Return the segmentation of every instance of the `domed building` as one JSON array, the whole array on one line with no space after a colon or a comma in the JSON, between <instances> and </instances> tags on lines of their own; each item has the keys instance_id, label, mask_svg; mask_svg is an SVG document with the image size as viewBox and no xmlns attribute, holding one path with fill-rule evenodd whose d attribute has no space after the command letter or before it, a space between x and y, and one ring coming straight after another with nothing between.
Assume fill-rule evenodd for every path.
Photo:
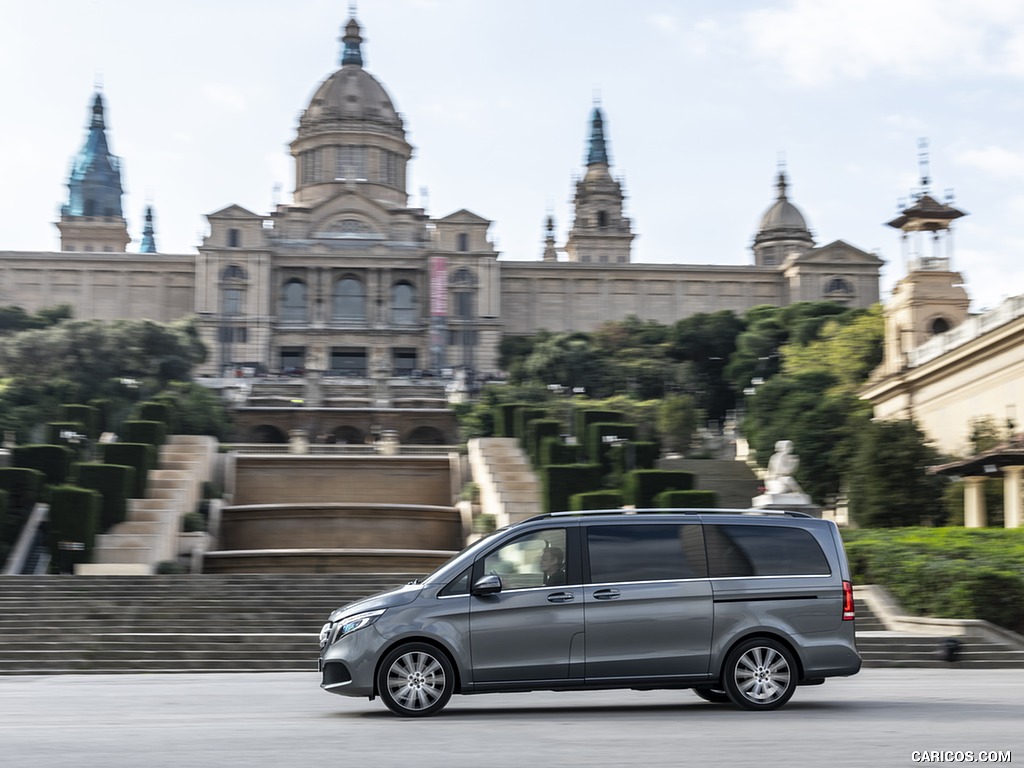
<instances>
[{"instance_id":1,"label":"domed building","mask_svg":"<svg viewBox=\"0 0 1024 768\"><path fill-rule=\"evenodd\" d=\"M753 238L753 264L635 263L631 253L637 229L626 208L625 180L615 174L606 109L595 104L585 133L583 174L574 181L573 221L564 244L556 243L554 221L548 216L542 254L499 254L488 234L491 221L465 208L438 219L409 203L407 168L415 153L394 98L366 67L366 41L356 18L343 25L338 66L312 91L289 146L295 169L291 198L268 212L253 212L234 204L207 215L209 230L194 254L159 254L153 208L146 209L146 228L134 254L121 207L122 167L109 148L105 103L95 95L85 146L70 171L68 200L60 215L61 253L0 253L0 280L9 302L30 311L69 302L78 318L142 317L165 321L195 313L211 355L199 373L218 377L238 369L316 371L346 380L417 376L420 371L454 369L477 375L497 372L501 337L549 331L585 331L631 316L667 324L693 314L826 298L861 308L878 301L880 259L839 240L817 247L802 212L789 200L786 174L779 172L776 201L767 209Z\"/></svg>"}]
</instances>

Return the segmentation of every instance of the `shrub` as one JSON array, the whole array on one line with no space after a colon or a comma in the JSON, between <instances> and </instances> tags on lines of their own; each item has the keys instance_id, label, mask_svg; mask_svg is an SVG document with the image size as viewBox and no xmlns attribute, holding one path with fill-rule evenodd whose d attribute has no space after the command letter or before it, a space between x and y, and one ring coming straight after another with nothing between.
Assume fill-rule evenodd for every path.
<instances>
[{"instance_id":1,"label":"shrub","mask_svg":"<svg viewBox=\"0 0 1024 768\"><path fill-rule=\"evenodd\" d=\"M560 436L561 424L558 420L548 419L533 419L527 423L525 444L526 450L531 460L535 466L539 466L541 462L541 447L543 440Z\"/></svg>"},{"instance_id":2,"label":"shrub","mask_svg":"<svg viewBox=\"0 0 1024 768\"><path fill-rule=\"evenodd\" d=\"M122 438L124 442L133 443L145 443L155 446L161 446L166 442L167 428L164 422L156 421L130 420L123 423L122 428L123 433Z\"/></svg>"},{"instance_id":3,"label":"shrub","mask_svg":"<svg viewBox=\"0 0 1024 768\"><path fill-rule=\"evenodd\" d=\"M12 452L12 466L39 470L45 477L45 483L54 486L64 483L67 478L75 453L67 447L58 445L27 445L14 448Z\"/></svg>"},{"instance_id":4,"label":"shrub","mask_svg":"<svg viewBox=\"0 0 1024 768\"><path fill-rule=\"evenodd\" d=\"M61 420L68 422L77 422L83 426L82 432L91 440L97 439L100 433L98 429L99 419L99 414L98 409L90 405L66 404L61 406Z\"/></svg>"},{"instance_id":5,"label":"shrub","mask_svg":"<svg viewBox=\"0 0 1024 768\"><path fill-rule=\"evenodd\" d=\"M593 423L617 423L623 421L625 417L623 413L618 411L591 409L580 409L575 412L575 434L580 444L585 445L589 432L589 425Z\"/></svg>"},{"instance_id":6,"label":"shrub","mask_svg":"<svg viewBox=\"0 0 1024 768\"><path fill-rule=\"evenodd\" d=\"M655 506L659 508L702 508L713 509L718 507L716 492L704 490L689 490L687 491L665 491L655 496Z\"/></svg>"},{"instance_id":7,"label":"shrub","mask_svg":"<svg viewBox=\"0 0 1024 768\"><path fill-rule=\"evenodd\" d=\"M571 445L565 444L560 437L546 437L541 440L541 452L539 466L575 464L579 463L580 447L576 444Z\"/></svg>"},{"instance_id":8,"label":"shrub","mask_svg":"<svg viewBox=\"0 0 1024 768\"><path fill-rule=\"evenodd\" d=\"M127 516L128 499L135 488L135 469L130 466L94 463L82 463L77 466L77 485L98 492L102 497L99 525L99 532L105 532L114 525L125 520Z\"/></svg>"},{"instance_id":9,"label":"shrub","mask_svg":"<svg viewBox=\"0 0 1024 768\"><path fill-rule=\"evenodd\" d=\"M1018 632L1024 631L1024 529L915 528L884 530L842 530L854 580L861 583L875 583L887 588L906 610L914 614L946 618L984 619Z\"/></svg>"},{"instance_id":10,"label":"shrub","mask_svg":"<svg viewBox=\"0 0 1024 768\"><path fill-rule=\"evenodd\" d=\"M635 436L636 429L634 425L620 422L593 422L588 427L586 438L586 454L592 463L600 464L604 473L608 474L612 472L612 462L610 456L610 451L613 443L606 442L605 438L615 437L624 440L631 441Z\"/></svg>"},{"instance_id":11,"label":"shrub","mask_svg":"<svg viewBox=\"0 0 1024 768\"><path fill-rule=\"evenodd\" d=\"M182 516L182 530L187 533L191 532L207 531L207 522L205 517L201 514L197 512L189 512Z\"/></svg>"},{"instance_id":12,"label":"shrub","mask_svg":"<svg viewBox=\"0 0 1024 768\"><path fill-rule=\"evenodd\" d=\"M542 504L545 512L565 511L569 509L569 498L576 494L599 489L601 484L601 469L599 465L591 464L575 464L573 465L552 465L541 468L542 482Z\"/></svg>"},{"instance_id":13,"label":"shrub","mask_svg":"<svg viewBox=\"0 0 1024 768\"><path fill-rule=\"evenodd\" d=\"M627 502L632 504L639 508L649 508L655 506L655 497L664 491L675 490L679 491L692 490L694 485L694 474L689 472L660 470L636 470L626 475L625 492Z\"/></svg>"},{"instance_id":14,"label":"shrub","mask_svg":"<svg viewBox=\"0 0 1024 768\"><path fill-rule=\"evenodd\" d=\"M52 561L60 571L71 572L74 564L90 562L99 515L101 496L94 491L69 485L53 487L49 515L49 544Z\"/></svg>"},{"instance_id":15,"label":"shrub","mask_svg":"<svg viewBox=\"0 0 1024 768\"><path fill-rule=\"evenodd\" d=\"M602 490L575 494L570 497L569 504L569 510L574 511L613 509L622 508L623 498L621 492L614 490Z\"/></svg>"},{"instance_id":16,"label":"shrub","mask_svg":"<svg viewBox=\"0 0 1024 768\"><path fill-rule=\"evenodd\" d=\"M107 464L114 464L132 467L135 471L134 487L130 496L137 498L145 498L149 470L156 466L156 447L150 444L122 442L102 444L103 462Z\"/></svg>"},{"instance_id":17,"label":"shrub","mask_svg":"<svg viewBox=\"0 0 1024 768\"><path fill-rule=\"evenodd\" d=\"M26 516L33 508L39 499L41 489L45 480L45 476L40 470L24 467L5 467L0 469L0 490L4 490L9 494L8 507L11 511Z\"/></svg>"}]
</instances>

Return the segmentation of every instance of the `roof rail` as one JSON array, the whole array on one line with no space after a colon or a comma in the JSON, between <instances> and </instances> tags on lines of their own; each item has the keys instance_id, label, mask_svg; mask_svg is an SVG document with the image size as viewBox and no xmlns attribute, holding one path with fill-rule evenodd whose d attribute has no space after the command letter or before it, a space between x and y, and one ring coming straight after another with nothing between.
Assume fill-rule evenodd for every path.
<instances>
[{"instance_id":1,"label":"roof rail","mask_svg":"<svg viewBox=\"0 0 1024 768\"><path fill-rule=\"evenodd\" d=\"M703 515L730 514L780 517L813 518L814 516L802 511L779 509L761 509L757 508L737 509L695 508L649 508L635 509L617 508L613 509L566 511L543 513L526 519L521 522L552 518L591 516L622 515L657 515L672 514Z\"/></svg>"}]
</instances>

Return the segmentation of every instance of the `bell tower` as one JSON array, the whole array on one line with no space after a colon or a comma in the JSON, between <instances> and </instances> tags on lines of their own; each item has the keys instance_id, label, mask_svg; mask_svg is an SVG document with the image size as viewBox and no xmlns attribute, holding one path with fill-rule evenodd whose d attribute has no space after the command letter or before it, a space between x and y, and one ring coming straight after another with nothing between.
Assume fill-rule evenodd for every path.
<instances>
[{"instance_id":1,"label":"bell tower","mask_svg":"<svg viewBox=\"0 0 1024 768\"><path fill-rule=\"evenodd\" d=\"M69 192L68 202L62 206L60 219L56 225L60 231L62 251L95 252L125 252L130 239L122 209L121 162L110 152L106 134L104 100L98 91L94 97L90 124L85 144L74 159L68 184Z\"/></svg>"},{"instance_id":2,"label":"bell tower","mask_svg":"<svg viewBox=\"0 0 1024 768\"><path fill-rule=\"evenodd\" d=\"M609 154L604 132L604 118L600 107L595 104L591 119L591 129L587 159L587 170L583 178L576 183L576 192L574 200L575 218L564 248L570 262L599 263L628 263L631 259L631 243L634 237L629 219L623 213L625 197L621 182L611 177Z\"/></svg>"},{"instance_id":3,"label":"bell tower","mask_svg":"<svg viewBox=\"0 0 1024 768\"><path fill-rule=\"evenodd\" d=\"M920 187L912 192L912 201L907 205L901 203L899 216L886 224L901 231L901 243L904 262L907 266L907 275L897 283L885 308L885 345L883 366L886 374L898 373L906 364L906 355L932 337L956 327L968 317L969 296L963 286L963 277L952 268L953 252L952 225L955 220L968 214L952 206L952 193L947 193L945 202L940 202L931 194L928 170L927 140L919 140L919 157L921 169Z\"/></svg>"}]
</instances>

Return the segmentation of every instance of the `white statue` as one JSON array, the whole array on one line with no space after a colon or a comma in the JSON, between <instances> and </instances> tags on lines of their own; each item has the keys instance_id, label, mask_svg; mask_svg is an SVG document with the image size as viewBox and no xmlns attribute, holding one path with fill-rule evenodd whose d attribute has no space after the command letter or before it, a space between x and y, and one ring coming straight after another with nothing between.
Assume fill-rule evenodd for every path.
<instances>
[{"instance_id":1,"label":"white statue","mask_svg":"<svg viewBox=\"0 0 1024 768\"><path fill-rule=\"evenodd\" d=\"M765 487L766 493L771 495L792 494L803 494L803 490L797 482L794 476L799 466L799 458L793 451L793 442L788 440L778 440L775 445L775 452L770 458L765 478Z\"/></svg>"}]
</instances>

